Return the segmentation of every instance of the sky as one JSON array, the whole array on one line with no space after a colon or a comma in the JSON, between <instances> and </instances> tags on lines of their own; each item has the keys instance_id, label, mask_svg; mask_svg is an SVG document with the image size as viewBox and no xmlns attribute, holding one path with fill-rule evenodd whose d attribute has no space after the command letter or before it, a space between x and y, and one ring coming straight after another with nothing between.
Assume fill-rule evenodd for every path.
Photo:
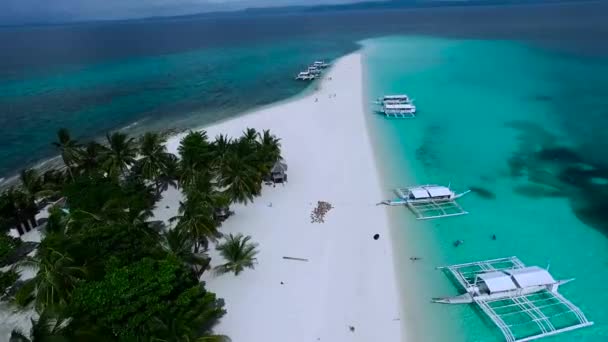
<instances>
[{"instance_id":1,"label":"sky","mask_svg":"<svg viewBox=\"0 0 608 342\"><path fill-rule=\"evenodd\" d=\"M218 11L235 10L253 7L265 7L303 5L336 4L343 4L357 2L362 0L0 0L0 25L7 25L37 22L62 22L90 20L100 20L138 18L154 16L168 16Z\"/></svg>"}]
</instances>

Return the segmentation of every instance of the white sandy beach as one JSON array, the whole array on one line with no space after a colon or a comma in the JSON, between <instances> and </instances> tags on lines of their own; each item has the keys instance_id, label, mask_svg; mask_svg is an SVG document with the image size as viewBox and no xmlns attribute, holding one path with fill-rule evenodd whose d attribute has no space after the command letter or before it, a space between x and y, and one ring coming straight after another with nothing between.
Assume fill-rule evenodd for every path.
<instances>
[{"instance_id":1,"label":"white sandy beach","mask_svg":"<svg viewBox=\"0 0 608 342\"><path fill-rule=\"evenodd\" d=\"M236 137L246 128L269 129L281 139L283 155L289 167L289 181L285 186L265 187L262 196L252 204L232 208L236 213L221 226L222 233L243 233L251 236L259 245L258 264L254 270L246 270L237 277L230 274L217 277L208 272L204 277L209 289L225 299L227 313L215 330L231 337L234 342L279 341L398 341L402 340L399 304L388 218L385 207L374 205L383 197L366 126L362 74L362 56L356 53L340 59L328 73L317 91L300 98L256 111L206 128L211 139L221 133ZM165 219L175 214L177 191L169 191L158 207L157 218ZM326 216L325 223L311 223L310 215L318 200L330 202L334 207ZM169 151L176 153L181 135L169 141ZM285 260L283 256L306 258L308 262ZM212 250L213 266L221 262L221 258ZM375 233L381 234L379 240L372 239Z\"/></svg>"},{"instance_id":2,"label":"white sandy beach","mask_svg":"<svg viewBox=\"0 0 608 342\"><path fill-rule=\"evenodd\" d=\"M237 137L246 128L269 129L281 139L283 156L289 165L287 185L264 186L263 195L247 206L232 206L235 214L226 221L220 229L223 233L243 233L251 236L259 245L258 263L255 270L248 269L236 277L230 274L215 277L210 271L202 277L209 289L225 300L227 313L216 328L217 333L228 335L234 342L301 341L403 341L402 326L387 207L374 205L387 194L382 193L366 125L361 54L355 53L340 59L327 74L319 89L307 95L269 107L206 128L210 139L221 133ZM0 331L4 337L16 326L28 332L33 311L19 312L3 307L0 311ZM165 192L155 211L155 219L167 220L176 215L181 193L174 188ZM325 223L311 223L310 215L319 200L330 202L334 207L325 217ZM170 139L168 146L170 152L176 153L183 134ZM212 267L223 261L215 250L211 250ZM21 238L39 240L39 232L33 231ZM285 260L283 256L303 258L309 261ZM374 234L380 234L379 240L372 239Z\"/></svg>"}]
</instances>

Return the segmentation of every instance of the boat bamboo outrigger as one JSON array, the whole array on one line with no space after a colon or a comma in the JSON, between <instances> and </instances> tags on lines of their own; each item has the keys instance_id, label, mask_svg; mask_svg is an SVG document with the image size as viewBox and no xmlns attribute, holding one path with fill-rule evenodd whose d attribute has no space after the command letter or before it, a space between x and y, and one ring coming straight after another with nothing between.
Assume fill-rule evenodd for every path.
<instances>
[{"instance_id":1,"label":"boat bamboo outrigger","mask_svg":"<svg viewBox=\"0 0 608 342\"><path fill-rule=\"evenodd\" d=\"M592 325L580 309L558 293L558 287L574 279L555 280L547 270L537 266L525 266L516 256L510 257L446 266L437 268L446 272L461 286L465 293L461 295L450 297L434 298L432 302L450 304L464 304L475 303L492 321L501 331L507 342L520 342L533 340Z\"/></svg>"},{"instance_id":2,"label":"boat bamboo outrigger","mask_svg":"<svg viewBox=\"0 0 608 342\"><path fill-rule=\"evenodd\" d=\"M401 103L385 103L380 111L382 113L388 118L416 118L416 108L413 104Z\"/></svg>"},{"instance_id":3,"label":"boat bamboo outrigger","mask_svg":"<svg viewBox=\"0 0 608 342\"><path fill-rule=\"evenodd\" d=\"M470 189L461 193L456 193L448 187L437 185L422 185L410 187L394 189L398 198L394 200L387 200L379 203L392 206L405 205L415 214L417 219L421 220L463 215L468 214L455 200L469 193Z\"/></svg>"}]
</instances>

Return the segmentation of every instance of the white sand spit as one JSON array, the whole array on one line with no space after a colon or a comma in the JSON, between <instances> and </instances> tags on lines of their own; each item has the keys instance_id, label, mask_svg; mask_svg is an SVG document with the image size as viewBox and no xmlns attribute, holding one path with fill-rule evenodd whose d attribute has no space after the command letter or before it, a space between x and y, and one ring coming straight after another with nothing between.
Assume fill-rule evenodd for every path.
<instances>
[{"instance_id":1,"label":"white sand spit","mask_svg":"<svg viewBox=\"0 0 608 342\"><path fill-rule=\"evenodd\" d=\"M219 277L209 273L203 277L210 289L226 300L227 313L215 331L231 337L234 342L299 341L398 341L402 340L399 304L388 219L385 207L374 205L383 197L366 126L361 55L356 53L340 59L328 73L317 91L303 97L253 112L206 128L211 139L221 133L236 137L246 128L269 129L281 139L283 155L289 166L289 183L275 187L265 186L262 196L249 205L232 207L236 214L225 222L221 228L222 233L243 233L259 244L258 264L254 270L247 270L236 277L230 273ZM175 214L179 193L174 191L165 195L158 217L165 219ZM311 223L311 213L318 201L330 202L334 207L324 216L325 223ZM175 154L182 134L170 140L168 149ZM221 263L223 259L212 250L213 266ZM284 256L309 259L307 262L283 259ZM376 233L381 235L377 241L372 238Z\"/></svg>"}]
</instances>

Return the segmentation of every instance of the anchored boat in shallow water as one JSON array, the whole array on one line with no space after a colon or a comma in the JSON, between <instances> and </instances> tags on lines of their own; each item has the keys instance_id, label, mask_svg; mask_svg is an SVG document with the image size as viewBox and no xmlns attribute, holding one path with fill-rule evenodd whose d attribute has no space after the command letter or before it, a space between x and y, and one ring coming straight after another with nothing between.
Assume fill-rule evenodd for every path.
<instances>
[{"instance_id":1,"label":"anchored boat in shallow water","mask_svg":"<svg viewBox=\"0 0 608 342\"><path fill-rule=\"evenodd\" d=\"M404 188L394 189L398 199L382 201L378 203L393 206L405 205L416 215L417 219L421 220L463 215L468 214L455 200L469 193L469 190L459 193L454 192L449 187L432 184L427 185L422 185Z\"/></svg>"},{"instance_id":2,"label":"anchored boat in shallow water","mask_svg":"<svg viewBox=\"0 0 608 342\"><path fill-rule=\"evenodd\" d=\"M466 304L475 303L484 312L501 331L508 342L519 342L528 341L592 325L587 319L580 309L558 293L559 286L569 282L574 279L555 280L547 270L537 266L525 266L516 256L448 266L437 268L445 271L464 289L465 293L459 296L434 298L432 302L448 304Z\"/></svg>"},{"instance_id":3,"label":"anchored boat in shallow water","mask_svg":"<svg viewBox=\"0 0 608 342\"><path fill-rule=\"evenodd\" d=\"M388 118L415 118L417 109L412 100L408 95L404 94L400 94L398 95L385 95L377 99L375 103L381 106L378 112L384 114Z\"/></svg>"},{"instance_id":4,"label":"anchored boat in shallow water","mask_svg":"<svg viewBox=\"0 0 608 342\"><path fill-rule=\"evenodd\" d=\"M299 73L295 78L297 80L311 81L315 79L320 77L324 69L328 68L331 65L324 61L319 60L308 66L306 70Z\"/></svg>"}]
</instances>

